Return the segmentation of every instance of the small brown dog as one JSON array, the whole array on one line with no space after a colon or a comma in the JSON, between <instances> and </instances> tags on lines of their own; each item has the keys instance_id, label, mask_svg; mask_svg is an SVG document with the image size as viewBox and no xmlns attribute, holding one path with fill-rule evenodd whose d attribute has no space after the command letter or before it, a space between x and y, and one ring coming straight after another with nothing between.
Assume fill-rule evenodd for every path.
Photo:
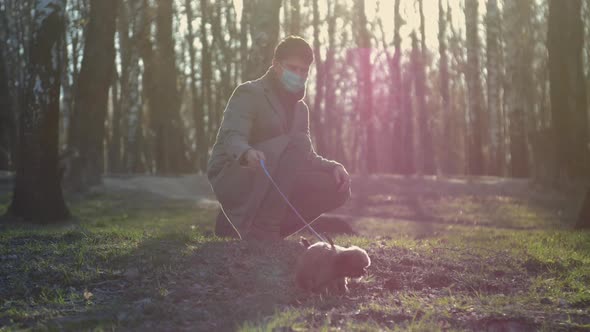
<instances>
[{"instance_id":1,"label":"small brown dog","mask_svg":"<svg viewBox=\"0 0 590 332\"><path fill-rule=\"evenodd\" d=\"M307 249L298 262L295 276L297 285L303 289L315 292L329 291L334 290L341 293L348 291L347 283L349 278L359 278L366 274L366 270L370 263L370 259L366 251L356 246L346 248L339 246L333 244L332 240L328 238L329 244L324 242L318 242L312 245L302 236L301 243Z\"/></svg>"}]
</instances>

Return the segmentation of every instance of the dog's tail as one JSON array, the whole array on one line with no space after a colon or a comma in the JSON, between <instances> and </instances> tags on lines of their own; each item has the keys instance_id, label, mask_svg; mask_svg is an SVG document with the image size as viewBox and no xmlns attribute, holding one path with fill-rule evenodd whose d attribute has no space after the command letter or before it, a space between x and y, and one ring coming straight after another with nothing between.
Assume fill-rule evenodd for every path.
<instances>
[{"instance_id":1,"label":"dog's tail","mask_svg":"<svg viewBox=\"0 0 590 332\"><path fill-rule=\"evenodd\" d=\"M301 246L302 244L306 249L310 247L310 243L309 242L305 237L301 236L300 239Z\"/></svg>"},{"instance_id":2,"label":"dog's tail","mask_svg":"<svg viewBox=\"0 0 590 332\"><path fill-rule=\"evenodd\" d=\"M325 238L327 239L333 250L336 250L335 246L332 239L330 239L332 238L327 235L329 234L324 233Z\"/></svg>"}]
</instances>

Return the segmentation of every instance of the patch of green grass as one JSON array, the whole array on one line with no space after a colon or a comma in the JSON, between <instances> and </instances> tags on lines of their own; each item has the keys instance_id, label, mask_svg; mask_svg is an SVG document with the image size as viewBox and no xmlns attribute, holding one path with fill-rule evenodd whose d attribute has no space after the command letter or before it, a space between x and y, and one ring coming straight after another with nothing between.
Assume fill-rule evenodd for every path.
<instances>
[{"instance_id":1,"label":"patch of green grass","mask_svg":"<svg viewBox=\"0 0 590 332\"><path fill-rule=\"evenodd\" d=\"M92 195L70 203L70 209L77 220L70 224L50 226L39 226L31 224L12 224L0 233L0 263L3 267L0 271L0 320L12 321L15 327L27 327L31 321L39 323L72 312L85 312L105 301L123 301L120 288L128 284L128 276L141 273L154 277L153 285L162 281L158 277L179 269L182 265L178 263L188 244L195 245L204 239L203 232L211 227L214 212L193 207L186 203L170 202L159 203L130 201L129 197L109 197L101 195ZM165 293L164 287L160 287L160 294Z\"/></svg>"},{"instance_id":2,"label":"patch of green grass","mask_svg":"<svg viewBox=\"0 0 590 332\"><path fill-rule=\"evenodd\" d=\"M356 245L367 250L372 260L368 276L350 284L350 292L345 296L302 293L293 286L293 267L302 248L293 239L274 244L219 239L211 235L216 211L197 207L192 203L164 200L146 195L113 194L107 195L94 193L70 199L69 206L76 219L69 224L50 226L23 224L3 225L0 233L0 325L10 329L97 330L126 329L166 330L212 330L269 331L281 330L356 331L430 331L526 329L550 330L586 327L590 322L590 233L552 230L552 226L562 222L556 217L559 204L517 195L477 193L464 182L443 183L452 192L437 189L435 180L393 179L402 189L368 193L367 206L359 208L359 218L352 224L359 236L334 236L335 243L343 246Z\"/></svg>"},{"instance_id":3,"label":"patch of green grass","mask_svg":"<svg viewBox=\"0 0 590 332\"><path fill-rule=\"evenodd\" d=\"M299 309L293 308L276 312L271 316L260 319L260 323L251 322L247 322L237 330L241 332L260 331L274 331L282 329L296 331L303 331L312 329L319 331L328 331L329 319L324 319L320 321L316 320L317 312L312 308Z\"/></svg>"}]
</instances>

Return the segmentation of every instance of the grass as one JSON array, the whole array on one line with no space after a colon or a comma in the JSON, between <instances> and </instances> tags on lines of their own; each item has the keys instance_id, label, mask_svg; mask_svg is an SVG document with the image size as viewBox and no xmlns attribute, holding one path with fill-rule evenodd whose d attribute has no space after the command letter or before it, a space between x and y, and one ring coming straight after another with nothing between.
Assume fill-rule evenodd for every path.
<instances>
[{"instance_id":1,"label":"grass","mask_svg":"<svg viewBox=\"0 0 590 332\"><path fill-rule=\"evenodd\" d=\"M347 296L322 296L303 293L294 287L291 277L294 264L302 249L294 240L273 244L241 242L216 238L211 232L216 211L187 202L169 200L141 193L90 194L67 198L76 219L67 225L45 226L17 223L0 224L0 331L28 329L41 330L133 330L347 331L580 330L590 329L590 233L567 230L574 210L570 200L558 193L526 192L526 183L497 183L488 178L479 182L442 179L401 179L386 177L368 179L367 187L358 189L365 202L357 196L337 213L354 216L352 226L360 235L335 237L340 245L357 245L367 249L372 261L368 277L351 283ZM5 209L10 197L0 195L0 213Z\"/></svg>"}]
</instances>

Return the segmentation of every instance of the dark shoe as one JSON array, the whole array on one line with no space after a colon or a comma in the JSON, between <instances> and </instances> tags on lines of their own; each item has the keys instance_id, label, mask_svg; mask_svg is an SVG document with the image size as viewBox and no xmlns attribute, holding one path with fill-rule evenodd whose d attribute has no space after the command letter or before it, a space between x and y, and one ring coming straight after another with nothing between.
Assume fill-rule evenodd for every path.
<instances>
[{"instance_id":1,"label":"dark shoe","mask_svg":"<svg viewBox=\"0 0 590 332\"><path fill-rule=\"evenodd\" d=\"M265 228L258 227L253 224L250 230L245 236L245 240L264 241L278 241L282 239L279 229L273 230L269 230Z\"/></svg>"},{"instance_id":2,"label":"dark shoe","mask_svg":"<svg viewBox=\"0 0 590 332\"><path fill-rule=\"evenodd\" d=\"M232 226L223 213L220 209L216 219L215 228L215 235L219 237L223 237L238 238L238 234L237 233Z\"/></svg>"},{"instance_id":3,"label":"dark shoe","mask_svg":"<svg viewBox=\"0 0 590 332\"><path fill-rule=\"evenodd\" d=\"M322 234L325 233L337 235L343 234L344 235L358 235L344 218L337 216L323 215L314 222L312 226L316 231Z\"/></svg>"}]
</instances>

